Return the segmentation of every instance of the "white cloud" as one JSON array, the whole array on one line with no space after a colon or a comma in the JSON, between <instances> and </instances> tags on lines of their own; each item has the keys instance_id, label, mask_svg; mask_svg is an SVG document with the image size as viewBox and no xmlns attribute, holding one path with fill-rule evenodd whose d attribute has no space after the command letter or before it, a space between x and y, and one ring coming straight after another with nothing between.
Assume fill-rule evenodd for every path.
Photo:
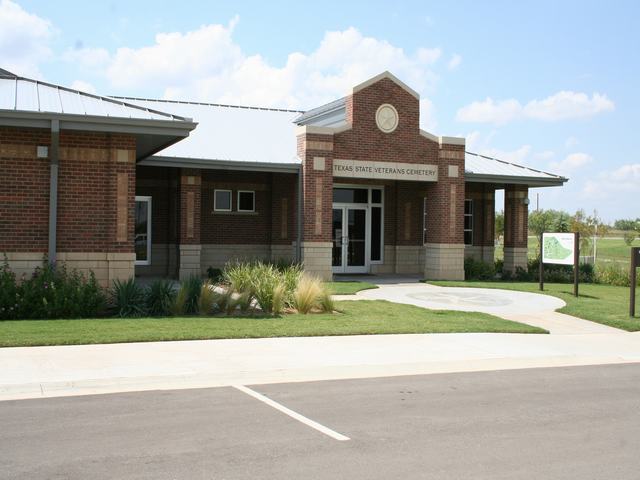
<instances>
[{"instance_id":1,"label":"white cloud","mask_svg":"<svg viewBox=\"0 0 640 480\"><path fill-rule=\"evenodd\" d=\"M578 139L572 135L565 140L565 148L572 148L578 145L579 143Z\"/></svg>"},{"instance_id":2,"label":"white cloud","mask_svg":"<svg viewBox=\"0 0 640 480\"><path fill-rule=\"evenodd\" d=\"M19 75L35 77L42 77L37 65L42 61L51 57L51 51L48 44L54 33L51 23L47 20L27 12L19 5L9 0L0 0L0 58L2 63L1 67Z\"/></svg>"},{"instance_id":3,"label":"white cloud","mask_svg":"<svg viewBox=\"0 0 640 480\"><path fill-rule=\"evenodd\" d=\"M533 158L537 160L549 160L555 156L555 152L548 150L547 150L533 154Z\"/></svg>"},{"instance_id":4,"label":"white cloud","mask_svg":"<svg viewBox=\"0 0 640 480\"><path fill-rule=\"evenodd\" d=\"M447 65L447 66L449 70L453 70L457 68L461 63L462 59L461 55L457 54L454 54L449 61Z\"/></svg>"},{"instance_id":5,"label":"white cloud","mask_svg":"<svg viewBox=\"0 0 640 480\"><path fill-rule=\"evenodd\" d=\"M81 91L83 92L92 94L96 94L96 91L95 87L91 84L87 82L80 80L76 80L72 83L70 88Z\"/></svg>"},{"instance_id":6,"label":"white cloud","mask_svg":"<svg viewBox=\"0 0 640 480\"><path fill-rule=\"evenodd\" d=\"M101 48L81 48L68 50L62 55L64 60L77 64L82 67L93 70L105 67L110 62L110 56L108 50Z\"/></svg>"},{"instance_id":7,"label":"white cloud","mask_svg":"<svg viewBox=\"0 0 640 480\"><path fill-rule=\"evenodd\" d=\"M589 155L585 153L578 152L576 153L572 153L568 155L562 160L558 162L550 162L550 168L554 169L558 173L567 173L577 169L586 165L592 162L593 158Z\"/></svg>"},{"instance_id":8,"label":"white cloud","mask_svg":"<svg viewBox=\"0 0 640 480\"><path fill-rule=\"evenodd\" d=\"M604 171L597 175L596 179L587 181L583 189L583 194L589 197L598 198L608 198L615 196L624 203L623 196L628 197L635 204L640 193L640 163L634 163L632 164L625 164L610 172Z\"/></svg>"},{"instance_id":9,"label":"white cloud","mask_svg":"<svg viewBox=\"0 0 640 480\"><path fill-rule=\"evenodd\" d=\"M602 112L610 111L614 110L614 104L605 94L593 93L590 99L588 94L569 91L561 91L543 100L531 100L524 108L524 115L529 118L537 119L545 121L555 121L576 118L586 118Z\"/></svg>"},{"instance_id":10,"label":"white cloud","mask_svg":"<svg viewBox=\"0 0 640 480\"><path fill-rule=\"evenodd\" d=\"M341 31L327 32L316 49L309 53L291 52L282 66L276 66L260 55L245 53L232 37L238 21L237 16L227 25L205 25L196 30L187 32L158 33L152 44L138 48L119 48L116 52L106 56L103 49L85 49L67 52L68 58L76 58L85 65L92 65L100 71L100 62L113 89L126 94L135 94L135 89L148 95L155 91L165 98L197 100L237 104L297 108L310 108L345 95L351 87L385 70L391 71L423 95L421 104L422 126L431 130L435 125L434 110L430 101L423 96L434 91L437 77L431 68L443 54L440 48L420 48L410 53L385 41L365 36L354 27Z\"/></svg>"},{"instance_id":11,"label":"white cloud","mask_svg":"<svg viewBox=\"0 0 640 480\"><path fill-rule=\"evenodd\" d=\"M488 97L483 101L476 101L458 110L456 117L457 120L463 122L490 123L494 123L500 125L507 123L519 117L522 113L522 106L517 100L513 99L495 102L492 98Z\"/></svg>"},{"instance_id":12,"label":"white cloud","mask_svg":"<svg viewBox=\"0 0 640 480\"><path fill-rule=\"evenodd\" d=\"M518 119L532 119L544 121L556 121L581 118L587 118L603 112L614 110L615 105L606 95L595 93L590 96L584 93L568 91L561 91L542 100L534 99L523 105L517 99L509 99L496 101L489 97L483 101L477 101L458 109L456 120L464 122L491 123L501 125Z\"/></svg>"}]
</instances>

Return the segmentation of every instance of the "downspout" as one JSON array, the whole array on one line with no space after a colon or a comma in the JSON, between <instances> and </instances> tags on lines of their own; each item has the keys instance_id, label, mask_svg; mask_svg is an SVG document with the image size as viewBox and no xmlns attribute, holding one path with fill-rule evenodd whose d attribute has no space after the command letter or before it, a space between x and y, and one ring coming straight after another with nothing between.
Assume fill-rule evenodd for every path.
<instances>
[{"instance_id":1,"label":"downspout","mask_svg":"<svg viewBox=\"0 0 640 480\"><path fill-rule=\"evenodd\" d=\"M298 173L297 203L297 208L296 235L297 237L295 253L295 258L297 263L302 263L302 250L301 246L302 240L302 236L303 228L302 230L303 214L303 166L301 162Z\"/></svg>"},{"instance_id":2,"label":"downspout","mask_svg":"<svg viewBox=\"0 0 640 480\"><path fill-rule=\"evenodd\" d=\"M57 208L58 186L59 154L59 120L55 119L51 121L51 143L49 152L50 166L49 215L48 250L48 260L50 265L54 268L56 263L57 241Z\"/></svg>"}]
</instances>

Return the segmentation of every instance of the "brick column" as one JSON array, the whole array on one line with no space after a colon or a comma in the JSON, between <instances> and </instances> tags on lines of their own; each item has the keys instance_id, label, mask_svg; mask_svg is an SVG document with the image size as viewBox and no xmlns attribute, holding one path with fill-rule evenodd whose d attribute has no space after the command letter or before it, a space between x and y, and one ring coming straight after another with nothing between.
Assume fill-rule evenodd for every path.
<instances>
[{"instance_id":1,"label":"brick column","mask_svg":"<svg viewBox=\"0 0 640 480\"><path fill-rule=\"evenodd\" d=\"M528 202L526 202L528 195L528 187L521 185L505 185L504 210L504 226L505 230L504 237L504 272L514 273L518 267L527 269L528 235Z\"/></svg>"},{"instance_id":2,"label":"brick column","mask_svg":"<svg viewBox=\"0 0 640 480\"><path fill-rule=\"evenodd\" d=\"M314 127L302 127L298 136L298 156L302 159L304 201L302 255L305 271L317 276L324 280L330 280L332 276L331 256L332 248L331 230L332 226L333 180L333 134L312 133Z\"/></svg>"},{"instance_id":3,"label":"brick column","mask_svg":"<svg viewBox=\"0 0 640 480\"><path fill-rule=\"evenodd\" d=\"M427 198L427 218L430 219L425 248L425 265L424 274L426 279L437 280L464 280L464 237L463 233L465 188L464 173L464 140L443 138L440 143L438 180L429 191Z\"/></svg>"},{"instance_id":4,"label":"brick column","mask_svg":"<svg viewBox=\"0 0 640 480\"><path fill-rule=\"evenodd\" d=\"M183 280L193 275L200 277L202 275L200 227L201 223L201 171L194 169L182 169L180 174L179 189L180 208L179 225L179 249L180 253L179 266L179 279Z\"/></svg>"}]
</instances>

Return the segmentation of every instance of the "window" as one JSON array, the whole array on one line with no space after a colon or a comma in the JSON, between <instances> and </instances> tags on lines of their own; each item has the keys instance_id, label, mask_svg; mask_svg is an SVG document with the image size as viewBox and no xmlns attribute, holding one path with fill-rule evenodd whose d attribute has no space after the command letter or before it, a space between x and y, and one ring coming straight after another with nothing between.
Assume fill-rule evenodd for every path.
<instances>
[{"instance_id":1,"label":"window","mask_svg":"<svg viewBox=\"0 0 640 480\"><path fill-rule=\"evenodd\" d=\"M427 197L424 197L423 200L423 229L422 227L423 233L423 244L427 244Z\"/></svg>"},{"instance_id":2,"label":"window","mask_svg":"<svg viewBox=\"0 0 640 480\"><path fill-rule=\"evenodd\" d=\"M382 261L382 207L378 206L371 206L371 244L370 257L371 261Z\"/></svg>"},{"instance_id":3,"label":"window","mask_svg":"<svg viewBox=\"0 0 640 480\"><path fill-rule=\"evenodd\" d=\"M333 203L359 203L368 204L368 196L369 190L365 188L333 188Z\"/></svg>"},{"instance_id":4,"label":"window","mask_svg":"<svg viewBox=\"0 0 640 480\"><path fill-rule=\"evenodd\" d=\"M224 211L228 212L232 211L232 190L214 190L214 211Z\"/></svg>"},{"instance_id":5,"label":"window","mask_svg":"<svg viewBox=\"0 0 640 480\"><path fill-rule=\"evenodd\" d=\"M237 212L255 212L255 191L237 191Z\"/></svg>"},{"instance_id":6,"label":"window","mask_svg":"<svg viewBox=\"0 0 640 480\"><path fill-rule=\"evenodd\" d=\"M134 239L135 265L151 265L151 196L135 196L135 235Z\"/></svg>"},{"instance_id":7,"label":"window","mask_svg":"<svg viewBox=\"0 0 640 480\"><path fill-rule=\"evenodd\" d=\"M465 245L473 245L473 200L466 198L464 206L464 241Z\"/></svg>"}]
</instances>

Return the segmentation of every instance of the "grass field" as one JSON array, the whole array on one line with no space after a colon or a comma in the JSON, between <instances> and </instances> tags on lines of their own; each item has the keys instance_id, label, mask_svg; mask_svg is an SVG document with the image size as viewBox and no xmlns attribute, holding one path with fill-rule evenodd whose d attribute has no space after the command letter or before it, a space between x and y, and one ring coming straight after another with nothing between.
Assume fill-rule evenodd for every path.
<instances>
[{"instance_id":1,"label":"grass field","mask_svg":"<svg viewBox=\"0 0 640 480\"><path fill-rule=\"evenodd\" d=\"M329 288L334 295L347 295L354 294L362 290L379 288L375 285L367 282L355 281L336 281L332 282L327 282L325 283Z\"/></svg>"},{"instance_id":2,"label":"grass field","mask_svg":"<svg viewBox=\"0 0 640 480\"><path fill-rule=\"evenodd\" d=\"M300 315L294 314L277 317L182 317L123 319L115 318L60 320L25 320L0 322L0 346L5 347L47 345L63 345L183 340L338 335L424 333L477 332L548 333L542 329L481 313L428 310L409 305L397 304L384 301L343 301L336 304L341 313Z\"/></svg>"},{"instance_id":3,"label":"grass field","mask_svg":"<svg viewBox=\"0 0 640 480\"><path fill-rule=\"evenodd\" d=\"M579 289L580 296L577 298L573 296L573 284L545 284L545 292L540 292L537 283L523 282L490 282L468 281L459 282L443 281L441 282L428 282L436 285L484 288L492 288L543 293L555 296L565 301L567 305L558 311L560 312L629 331L640 331L640 311L637 312L636 317L630 318L628 314L629 310L629 288L595 284L580 284ZM638 304L640 309L640 298Z\"/></svg>"}]
</instances>

